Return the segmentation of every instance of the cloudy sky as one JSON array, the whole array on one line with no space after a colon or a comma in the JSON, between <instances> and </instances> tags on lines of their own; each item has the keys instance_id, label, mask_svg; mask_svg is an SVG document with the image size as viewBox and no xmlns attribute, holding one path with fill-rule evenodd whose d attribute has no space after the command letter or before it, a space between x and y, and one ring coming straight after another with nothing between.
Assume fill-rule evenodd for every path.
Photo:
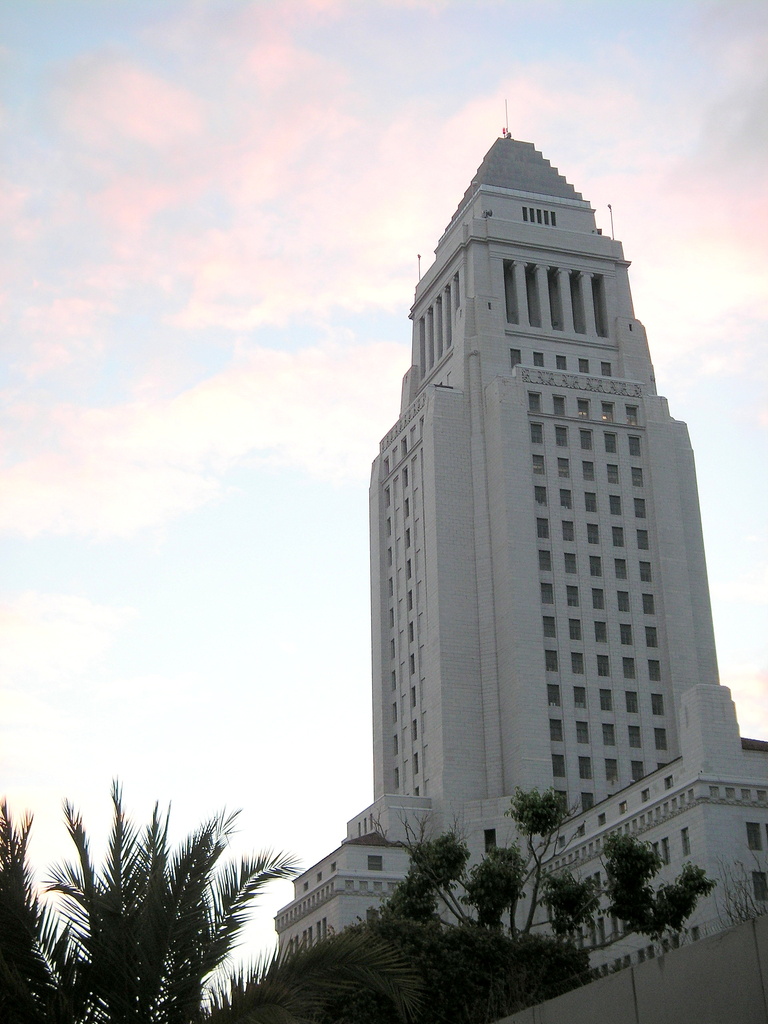
<instances>
[{"instance_id":1,"label":"cloudy sky","mask_svg":"<svg viewBox=\"0 0 768 1024\"><path fill-rule=\"evenodd\" d=\"M597 210L598 223L608 230L608 202L632 269L635 310L648 329L660 390L691 430L697 461L722 679L735 693L743 734L768 737L766 484L766 282L768 235L768 10L762 2L542 0L6 0L0 7L1 86L0 247L0 787L15 808L36 811L34 856L41 867L66 851L59 807L65 795L81 806L99 840L105 829L110 779L122 778L129 807L146 817L155 799L172 803L179 831L220 807L243 807L239 845L287 847L310 863L341 840L347 820L371 799L366 483L377 443L397 417L400 379L409 362L409 310L420 252L423 267L477 166L503 126L506 99L512 136L535 143ZM264 905L266 941L272 911L290 895L283 889Z\"/></svg>"}]
</instances>

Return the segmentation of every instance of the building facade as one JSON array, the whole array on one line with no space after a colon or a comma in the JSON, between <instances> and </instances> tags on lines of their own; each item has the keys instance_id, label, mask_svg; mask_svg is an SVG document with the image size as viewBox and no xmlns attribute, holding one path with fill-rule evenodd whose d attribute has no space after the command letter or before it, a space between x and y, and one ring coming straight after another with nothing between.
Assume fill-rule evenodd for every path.
<instances>
[{"instance_id":1,"label":"building facade","mask_svg":"<svg viewBox=\"0 0 768 1024\"><path fill-rule=\"evenodd\" d=\"M588 203L531 145L504 136L492 145L439 242L434 263L418 283L413 308L412 364L404 376L399 419L382 440L372 471L370 494L374 766L374 803L348 824L347 842L375 832L397 841L413 821L427 816L436 832L458 822L478 858L489 841L504 841L504 810L515 787L555 788L581 816L573 822L595 844L604 830L626 825L619 809L672 773L687 794L701 770L696 747L685 740L681 715L712 701L730 704L730 693L719 685L693 456L685 425L671 416L665 399L658 395L645 332L634 313L622 244L603 234ZM739 789L765 795L766 752L738 746L738 757L729 769Z\"/></svg>"}]
</instances>

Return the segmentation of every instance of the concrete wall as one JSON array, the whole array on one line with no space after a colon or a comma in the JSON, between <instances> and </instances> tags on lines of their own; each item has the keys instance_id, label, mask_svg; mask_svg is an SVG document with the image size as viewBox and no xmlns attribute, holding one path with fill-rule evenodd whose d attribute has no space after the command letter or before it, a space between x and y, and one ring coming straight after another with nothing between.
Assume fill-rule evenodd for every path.
<instances>
[{"instance_id":1,"label":"concrete wall","mask_svg":"<svg viewBox=\"0 0 768 1024\"><path fill-rule=\"evenodd\" d=\"M702 941L688 945L647 962L601 979L587 986L506 1018L497 1024L663 1024L763 1024L768 1021L768 916L763 916Z\"/></svg>"}]
</instances>

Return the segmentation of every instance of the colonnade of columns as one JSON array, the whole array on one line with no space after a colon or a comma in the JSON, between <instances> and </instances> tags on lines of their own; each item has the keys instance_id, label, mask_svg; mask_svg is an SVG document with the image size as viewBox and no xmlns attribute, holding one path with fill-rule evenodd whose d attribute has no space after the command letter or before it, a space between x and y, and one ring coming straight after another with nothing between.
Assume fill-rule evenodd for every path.
<instances>
[{"instance_id":1,"label":"colonnade of columns","mask_svg":"<svg viewBox=\"0 0 768 1024\"><path fill-rule=\"evenodd\" d=\"M421 377L425 376L452 346L454 313L460 302L460 297L458 276L454 276L453 280L446 285L418 323L419 339L419 364L421 368Z\"/></svg>"},{"instance_id":2,"label":"colonnade of columns","mask_svg":"<svg viewBox=\"0 0 768 1024\"><path fill-rule=\"evenodd\" d=\"M602 275L539 264L532 264L517 260L504 261L504 285L507 321L525 327L539 327L595 337L607 335L604 301L604 283Z\"/></svg>"}]
</instances>

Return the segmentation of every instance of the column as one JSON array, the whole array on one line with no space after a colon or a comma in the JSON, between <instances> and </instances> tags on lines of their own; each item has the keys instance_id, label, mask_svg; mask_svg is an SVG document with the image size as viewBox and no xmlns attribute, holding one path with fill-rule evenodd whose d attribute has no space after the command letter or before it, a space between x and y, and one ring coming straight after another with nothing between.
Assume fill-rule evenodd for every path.
<instances>
[{"instance_id":1,"label":"column","mask_svg":"<svg viewBox=\"0 0 768 1024\"><path fill-rule=\"evenodd\" d=\"M579 282L585 319L585 332L588 336L592 337L596 336L596 330L594 304L592 288L592 275L590 272L582 271L579 276Z\"/></svg>"},{"instance_id":2,"label":"column","mask_svg":"<svg viewBox=\"0 0 768 1024\"><path fill-rule=\"evenodd\" d=\"M530 327L530 321L528 313L528 306L525 282L525 265L522 261L515 260L512 267L516 300L518 313L518 322L520 326L526 327Z\"/></svg>"},{"instance_id":3,"label":"column","mask_svg":"<svg viewBox=\"0 0 768 1024\"><path fill-rule=\"evenodd\" d=\"M444 345L446 350L451 348L452 344L452 324L453 318L452 291L450 283L444 288L442 304L443 312Z\"/></svg>"},{"instance_id":4,"label":"column","mask_svg":"<svg viewBox=\"0 0 768 1024\"><path fill-rule=\"evenodd\" d=\"M436 323L435 325L436 356L438 361L442 358L443 352L443 323L444 317L443 312L442 297L438 296L434 305Z\"/></svg>"},{"instance_id":5,"label":"column","mask_svg":"<svg viewBox=\"0 0 768 1024\"><path fill-rule=\"evenodd\" d=\"M552 322L547 275L548 267L536 264L535 271L536 283L541 319L541 327L545 330L552 330Z\"/></svg>"},{"instance_id":6,"label":"column","mask_svg":"<svg viewBox=\"0 0 768 1024\"><path fill-rule=\"evenodd\" d=\"M570 272L563 268L559 268L557 272L561 306L563 319L563 331L570 334L575 333L572 302L571 300L570 279Z\"/></svg>"}]
</instances>

